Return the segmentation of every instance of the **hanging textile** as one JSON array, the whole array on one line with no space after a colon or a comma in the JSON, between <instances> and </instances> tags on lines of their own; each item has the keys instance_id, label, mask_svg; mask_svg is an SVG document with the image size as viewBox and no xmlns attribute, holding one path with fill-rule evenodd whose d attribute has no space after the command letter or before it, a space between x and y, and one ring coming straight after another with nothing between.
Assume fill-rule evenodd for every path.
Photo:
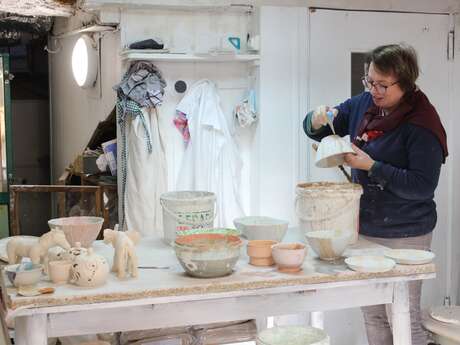
<instances>
[{"instance_id":1,"label":"hanging textile","mask_svg":"<svg viewBox=\"0 0 460 345\"><path fill-rule=\"evenodd\" d=\"M113 88L117 91L117 119L120 131L121 141L121 152L120 177L121 189L120 203L121 217L120 221L122 230L135 230L144 235L155 235L162 236L162 217L159 197L167 188L167 168L162 140L160 134L157 107L162 104L165 82L156 66L148 62L138 61L131 66L120 83Z\"/></svg>"},{"instance_id":2,"label":"hanging textile","mask_svg":"<svg viewBox=\"0 0 460 345\"><path fill-rule=\"evenodd\" d=\"M230 133L227 122L220 106L220 99L215 84L208 80L201 80L194 84L178 105L176 110L186 116L190 137L182 162L177 184L177 190L197 190L215 192L217 199L217 209L216 226L223 227L233 226L233 219L243 215L239 192L241 176L242 162L235 142Z\"/></svg>"}]
</instances>

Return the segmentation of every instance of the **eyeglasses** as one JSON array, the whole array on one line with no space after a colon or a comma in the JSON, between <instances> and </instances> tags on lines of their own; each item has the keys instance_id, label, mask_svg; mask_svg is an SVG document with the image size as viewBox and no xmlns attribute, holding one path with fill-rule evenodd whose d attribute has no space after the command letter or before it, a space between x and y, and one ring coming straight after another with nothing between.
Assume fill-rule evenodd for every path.
<instances>
[{"instance_id":1,"label":"eyeglasses","mask_svg":"<svg viewBox=\"0 0 460 345\"><path fill-rule=\"evenodd\" d=\"M380 94L385 94L388 88L398 83L400 81L396 81L392 83L389 85L383 85L379 83L377 83L371 80L369 80L367 76L365 76L361 78L363 86L369 91L373 88Z\"/></svg>"}]
</instances>

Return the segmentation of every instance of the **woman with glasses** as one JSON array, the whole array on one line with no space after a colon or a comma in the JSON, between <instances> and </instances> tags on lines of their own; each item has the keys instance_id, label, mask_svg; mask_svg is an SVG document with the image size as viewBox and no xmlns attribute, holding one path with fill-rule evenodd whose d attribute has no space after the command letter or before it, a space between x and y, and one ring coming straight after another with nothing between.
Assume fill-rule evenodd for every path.
<instances>
[{"instance_id":1,"label":"woman with glasses","mask_svg":"<svg viewBox=\"0 0 460 345\"><path fill-rule=\"evenodd\" d=\"M327 116L334 116L333 123L337 134L341 136L350 135L355 153L346 155L345 161L352 169L353 182L361 184L364 190L360 205L360 234L370 240L395 249L407 248L427 250L431 247L432 232L437 222L436 204L433 199L438 182L441 166L448 154L445 131L436 110L427 97L415 84L419 74L416 52L411 46L398 44L379 46L369 53L367 59L367 73L362 79L366 91L349 99L333 108L321 106L307 115L303 124L305 133L311 138L318 141L332 133L327 124ZM369 345L393 345L392 335L386 312L385 305L362 307ZM421 326L420 306L421 281L409 282L412 345L427 345L427 338Z\"/></svg>"}]
</instances>

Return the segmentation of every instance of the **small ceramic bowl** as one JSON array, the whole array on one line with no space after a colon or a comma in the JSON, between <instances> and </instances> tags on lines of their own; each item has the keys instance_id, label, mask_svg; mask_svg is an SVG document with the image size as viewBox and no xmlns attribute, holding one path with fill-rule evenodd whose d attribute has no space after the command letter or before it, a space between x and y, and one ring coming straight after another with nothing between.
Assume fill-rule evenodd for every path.
<instances>
[{"instance_id":1,"label":"small ceramic bowl","mask_svg":"<svg viewBox=\"0 0 460 345\"><path fill-rule=\"evenodd\" d=\"M333 167L344 164L344 158L345 154L350 153L354 153L350 143L346 140L337 135L331 135L323 138L318 146L316 157L315 165L320 168L328 168Z\"/></svg>"},{"instance_id":2,"label":"small ceramic bowl","mask_svg":"<svg viewBox=\"0 0 460 345\"><path fill-rule=\"evenodd\" d=\"M233 223L237 229L241 231L244 236L249 240L271 240L279 242L282 240L285 235L288 228L288 221L273 218L269 217L259 216L249 216L234 219Z\"/></svg>"},{"instance_id":3,"label":"small ceramic bowl","mask_svg":"<svg viewBox=\"0 0 460 345\"><path fill-rule=\"evenodd\" d=\"M334 260L340 258L350 242L351 237L352 233L340 230L321 230L319 231L311 231L306 233L305 236L308 242L312 248L318 255L322 260Z\"/></svg>"},{"instance_id":4,"label":"small ceramic bowl","mask_svg":"<svg viewBox=\"0 0 460 345\"><path fill-rule=\"evenodd\" d=\"M239 237L220 234L196 234L177 237L174 244L175 253L181 265L188 274L195 277L206 278L210 278L219 277L231 274L240 254L240 249L242 242Z\"/></svg>"},{"instance_id":5,"label":"small ceramic bowl","mask_svg":"<svg viewBox=\"0 0 460 345\"><path fill-rule=\"evenodd\" d=\"M40 279L42 275L43 269L43 265L39 264L30 264L30 267L26 267L26 269L18 271L20 264L16 264L12 265L5 266L5 271L7 276L9 280L15 287L32 286L36 285Z\"/></svg>"},{"instance_id":6,"label":"small ceramic bowl","mask_svg":"<svg viewBox=\"0 0 460 345\"><path fill-rule=\"evenodd\" d=\"M280 243L272 246L272 255L275 262L279 271L284 272L297 272L301 270L302 266L306 253L305 245L301 243Z\"/></svg>"},{"instance_id":7,"label":"small ceramic bowl","mask_svg":"<svg viewBox=\"0 0 460 345\"><path fill-rule=\"evenodd\" d=\"M52 282L56 284L65 284L69 281L70 275L70 271L72 264L72 262L68 260L56 260L58 261L53 261L49 262L49 275Z\"/></svg>"},{"instance_id":8,"label":"small ceramic bowl","mask_svg":"<svg viewBox=\"0 0 460 345\"><path fill-rule=\"evenodd\" d=\"M273 266L274 262L272 255L272 246L278 243L272 240L253 240L248 242L247 247L247 253L249 257L249 263L255 266Z\"/></svg>"}]
</instances>

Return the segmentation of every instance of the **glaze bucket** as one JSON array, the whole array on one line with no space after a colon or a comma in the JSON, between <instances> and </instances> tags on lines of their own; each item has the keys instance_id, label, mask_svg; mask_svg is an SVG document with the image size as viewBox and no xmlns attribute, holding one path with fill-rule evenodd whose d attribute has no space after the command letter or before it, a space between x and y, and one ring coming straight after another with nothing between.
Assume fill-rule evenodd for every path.
<instances>
[{"instance_id":1,"label":"glaze bucket","mask_svg":"<svg viewBox=\"0 0 460 345\"><path fill-rule=\"evenodd\" d=\"M296 190L297 195L295 208L299 221L299 227L304 234L310 231L329 230L339 230L351 233L350 240L350 244L354 243L358 240L359 220L360 198L363 192L362 188L359 184L349 183L316 182L306 183L298 184Z\"/></svg>"},{"instance_id":2,"label":"glaze bucket","mask_svg":"<svg viewBox=\"0 0 460 345\"><path fill-rule=\"evenodd\" d=\"M202 191L178 191L165 193L160 196L160 200L163 210L164 236L163 241L171 246L176 238L177 234L183 231L200 228L212 228L214 223L216 204L216 198L214 193Z\"/></svg>"}]
</instances>

